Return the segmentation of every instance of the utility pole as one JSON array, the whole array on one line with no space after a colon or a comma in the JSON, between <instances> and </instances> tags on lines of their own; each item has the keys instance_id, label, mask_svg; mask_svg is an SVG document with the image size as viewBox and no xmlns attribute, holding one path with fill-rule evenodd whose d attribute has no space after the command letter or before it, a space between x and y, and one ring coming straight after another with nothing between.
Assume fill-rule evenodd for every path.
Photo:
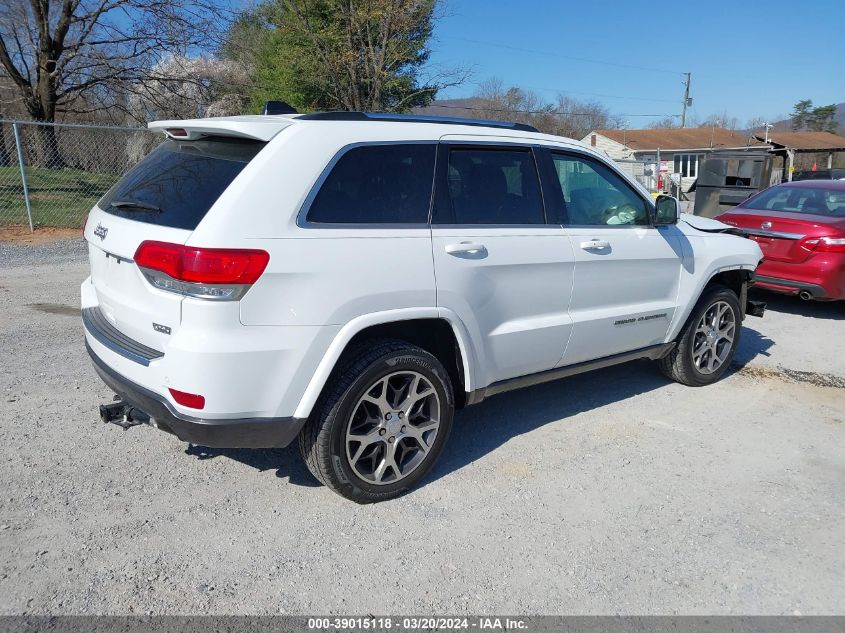
<instances>
[{"instance_id":1,"label":"utility pole","mask_svg":"<svg viewBox=\"0 0 845 633\"><path fill-rule=\"evenodd\" d=\"M691 103L691 99L689 95L690 90L691 76L691 72L686 72L688 73L684 73L686 77L685 84L685 89L683 101L683 107L681 121L681 128L685 128L687 108Z\"/></svg>"}]
</instances>

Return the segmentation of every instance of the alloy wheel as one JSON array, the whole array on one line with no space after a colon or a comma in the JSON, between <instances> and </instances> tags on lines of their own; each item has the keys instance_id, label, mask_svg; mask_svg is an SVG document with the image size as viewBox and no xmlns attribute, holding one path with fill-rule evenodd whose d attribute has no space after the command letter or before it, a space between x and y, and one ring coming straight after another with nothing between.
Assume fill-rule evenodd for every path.
<instances>
[{"instance_id":1,"label":"alloy wheel","mask_svg":"<svg viewBox=\"0 0 845 633\"><path fill-rule=\"evenodd\" d=\"M692 348L692 357L693 363L697 370L703 374L711 374L719 369L726 362L731 352L736 332L736 319L733 308L725 301L718 301L709 306L699 321L695 330Z\"/></svg>"},{"instance_id":2,"label":"alloy wheel","mask_svg":"<svg viewBox=\"0 0 845 633\"><path fill-rule=\"evenodd\" d=\"M383 377L374 382L359 399L352 411L346 432L345 443L348 462L355 474L368 483L382 485L394 483L406 477L423 462L433 445L440 426L441 405L439 397L431 381L420 373L413 371L398 371Z\"/></svg>"}]
</instances>

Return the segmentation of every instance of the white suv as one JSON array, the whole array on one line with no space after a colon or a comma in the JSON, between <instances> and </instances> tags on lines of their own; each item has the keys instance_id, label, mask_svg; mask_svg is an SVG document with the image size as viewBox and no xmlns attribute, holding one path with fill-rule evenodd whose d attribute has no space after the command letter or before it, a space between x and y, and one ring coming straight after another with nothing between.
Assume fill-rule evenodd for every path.
<instances>
[{"instance_id":1,"label":"white suv","mask_svg":"<svg viewBox=\"0 0 845 633\"><path fill-rule=\"evenodd\" d=\"M762 314L762 305L746 302L746 289L761 258L760 247L713 220L679 215L674 198L653 199L610 161L577 141L541 134L529 126L494 122L354 113L322 113L155 122L167 139L114 186L91 211L85 230L92 274L81 286L87 347L99 375L122 399L100 408L103 419L126 426L145 422L191 443L214 447L283 447L297 439L308 468L325 486L360 503L392 498L414 486L429 470L447 442L455 410L497 393L638 358L656 359L669 377L694 387L716 381L731 363L746 310Z\"/></svg>"}]
</instances>

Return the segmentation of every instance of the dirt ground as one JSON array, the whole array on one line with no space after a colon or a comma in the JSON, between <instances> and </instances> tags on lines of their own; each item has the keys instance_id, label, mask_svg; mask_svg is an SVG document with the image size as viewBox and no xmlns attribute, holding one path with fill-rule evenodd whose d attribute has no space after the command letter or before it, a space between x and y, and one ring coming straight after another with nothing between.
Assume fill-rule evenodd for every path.
<instances>
[{"instance_id":1,"label":"dirt ground","mask_svg":"<svg viewBox=\"0 0 845 633\"><path fill-rule=\"evenodd\" d=\"M81 240L82 232L82 227L77 228L37 228L33 232L27 227L0 227L0 242L27 244L41 244L77 238Z\"/></svg>"},{"instance_id":2,"label":"dirt ground","mask_svg":"<svg viewBox=\"0 0 845 633\"><path fill-rule=\"evenodd\" d=\"M764 319L746 319L737 365L717 385L695 390L667 381L650 362L638 362L498 396L458 414L454 432L439 464L419 489L396 501L357 507L316 484L302 464L295 448L264 451L204 449L144 426L124 431L98 421L95 408L113 395L96 377L84 350L77 287L87 273L84 250L75 242L27 246L0 243L0 478L0 614L107 614L521 613L542 614L845 614L845 337L845 305L808 303L769 295L770 308Z\"/></svg>"}]
</instances>

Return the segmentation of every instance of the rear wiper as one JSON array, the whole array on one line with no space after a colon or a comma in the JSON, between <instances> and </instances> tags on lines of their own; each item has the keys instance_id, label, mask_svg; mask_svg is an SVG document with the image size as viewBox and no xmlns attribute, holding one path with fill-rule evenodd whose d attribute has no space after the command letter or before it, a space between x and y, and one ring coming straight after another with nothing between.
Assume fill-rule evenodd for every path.
<instances>
[{"instance_id":1,"label":"rear wiper","mask_svg":"<svg viewBox=\"0 0 845 633\"><path fill-rule=\"evenodd\" d=\"M123 210L134 210L158 213L162 211L158 206L139 201L129 200L118 200L110 202L111 207Z\"/></svg>"}]
</instances>

